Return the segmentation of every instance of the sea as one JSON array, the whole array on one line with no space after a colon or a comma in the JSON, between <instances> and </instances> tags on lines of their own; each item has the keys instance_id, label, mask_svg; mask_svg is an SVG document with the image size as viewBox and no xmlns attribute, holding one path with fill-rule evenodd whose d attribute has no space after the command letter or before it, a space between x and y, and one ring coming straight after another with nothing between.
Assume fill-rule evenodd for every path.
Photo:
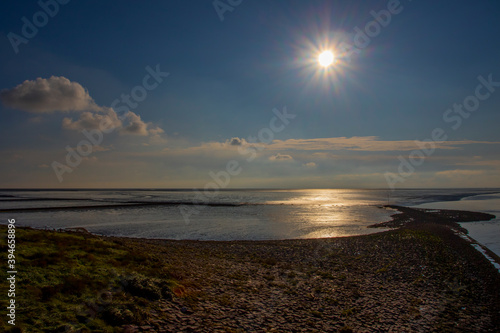
<instances>
[{"instance_id":1,"label":"sea","mask_svg":"<svg viewBox=\"0 0 500 333\"><path fill-rule=\"evenodd\" d=\"M438 209L456 209L486 212L496 215L496 219L486 222L462 223L472 237L500 255L500 189L408 189L392 190L358 189L258 189L206 191L178 189L97 189L54 190L24 189L20 190L0 190L0 223L6 224L9 219L16 219L16 225L45 229L84 228L90 232L103 235L146 238L204 240L271 240L280 239L337 237L361 235L385 230L366 227L372 224L387 221L394 212L380 207L389 204Z\"/></svg>"}]
</instances>

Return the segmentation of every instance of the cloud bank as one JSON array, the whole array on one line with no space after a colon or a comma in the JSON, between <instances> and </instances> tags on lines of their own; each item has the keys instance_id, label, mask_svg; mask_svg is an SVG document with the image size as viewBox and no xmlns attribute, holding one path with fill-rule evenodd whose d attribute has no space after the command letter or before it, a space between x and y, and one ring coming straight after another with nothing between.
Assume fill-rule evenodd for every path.
<instances>
[{"instance_id":1,"label":"cloud bank","mask_svg":"<svg viewBox=\"0 0 500 333\"><path fill-rule=\"evenodd\" d=\"M372 136L354 137L349 138L343 137L305 139L275 140L266 147L271 150L295 150L324 151L339 150L383 152L384 151L409 151L417 149L426 144L425 142L412 140L402 140L388 141L380 140L376 137ZM446 149L444 150L460 149L460 146L475 144L497 144L500 142L493 142L467 140L455 141L433 142L434 149Z\"/></svg>"}]
</instances>

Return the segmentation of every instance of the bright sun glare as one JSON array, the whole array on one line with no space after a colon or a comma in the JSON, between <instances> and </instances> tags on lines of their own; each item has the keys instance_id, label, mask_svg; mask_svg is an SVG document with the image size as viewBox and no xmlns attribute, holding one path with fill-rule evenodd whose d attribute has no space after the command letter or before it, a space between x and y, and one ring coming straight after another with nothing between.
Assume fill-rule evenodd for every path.
<instances>
[{"instance_id":1,"label":"bright sun glare","mask_svg":"<svg viewBox=\"0 0 500 333\"><path fill-rule=\"evenodd\" d=\"M328 67L333 64L334 60L334 54L330 51L324 51L319 55L319 59L318 59L321 66L326 67Z\"/></svg>"}]
</instances>

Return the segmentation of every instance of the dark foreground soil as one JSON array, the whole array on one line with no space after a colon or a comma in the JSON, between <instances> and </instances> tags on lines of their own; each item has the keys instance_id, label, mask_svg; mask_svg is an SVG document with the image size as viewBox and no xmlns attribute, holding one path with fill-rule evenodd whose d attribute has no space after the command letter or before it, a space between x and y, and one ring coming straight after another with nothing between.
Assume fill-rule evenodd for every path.
<instances>
[{"instance_id":1,"label":"dark foreground soil","mask_svg":"<svg viewBox=\"0 0 500 333\"><path fill-rule=\"evenodd\" d=\"M40 284L25 279L19 281L19 288L32 290L19 296L19 301L25 299L31 310L19 309L17 323L25 331L174 332L498 332L500 325L500 275L487 259L456 233L461 231L456 221L488 219L492 217L474 213L450 211L432 212L396 207L400 212L392 222L398 229L365 236L325 239L221 242L153 240L103 237L73 233L61 233L33 230L17 233L22 248L22 237L26 237L25 247L36 248L38 239L48 239L60 249L69 246L64 237L73 237L72 244L93 242L92 248L108 248L100 254L87 250L94 258L88 259L84 253L76 263L84 268L90 259L95 275L89 273L84 282L65 289L66 282L78 269L66 269L58 288L46 290L63 274L48 263L42 267L47 276L54 275ZM26 271L40 268L40 257L19 253L23 269L19 269L19 277ZM43 318L51 313L59 316L57 322L51 322ZM76 264L71 255L64 265L71 267ZM63 293L74 293L74 298L66 298ZM101 275L106 277L106 283L99 280ZM36 239L35 233L46 235Z\"/></svg>"}]
</instances>

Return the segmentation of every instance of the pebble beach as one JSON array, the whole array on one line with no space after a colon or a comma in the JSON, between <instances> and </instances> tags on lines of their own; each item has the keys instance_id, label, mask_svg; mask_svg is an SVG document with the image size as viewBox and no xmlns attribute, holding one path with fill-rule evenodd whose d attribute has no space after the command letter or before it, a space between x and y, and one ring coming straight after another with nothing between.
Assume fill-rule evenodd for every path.
<instances>
[{"instance_id":1,"label":"pebble beach","mask_svg":"<svg viewBox=\"0 0 500 333\"><path fill-rule=\"evenodd\" d=\"M89 332L100 326L102 331L137 332L444 332L496 332L500 323L500 275L487 259L459 234L465 231L456 222L493 218L487 214L451 211L428 211L394 206L398 211L391 222L373 226L394 227L393 230L361 236L320 239L257 241L185 241L105 237L79 232L56 232L29 229L28 233L42 233L35 239L52 238L52 244L70 236L86 244L104 242L111 253L123 252L121 259L108 261L101 275L109 274L108 283L97 291L87 293L87 285L82 286L82 300L71 298L77 310L61 315L60 324L45 323L42 316L47 299L63 298L64 286L44 298L45 287L41 287L40 301L35 304L40 308L42 331L53 331L50 325L60 325L58 330L70 332ZM27 333L32 328L28 314L21 311L18 319ZM25 258L23 268L34 267L40 263ZM99 255L89 250L94 268ZM48 265L43 272L55 274ZM37 297L34 292L23 297ZM490 253L498 263L500 258ZM143 258L134 262L134 257Z\"/></svg>"}]
</instances>

